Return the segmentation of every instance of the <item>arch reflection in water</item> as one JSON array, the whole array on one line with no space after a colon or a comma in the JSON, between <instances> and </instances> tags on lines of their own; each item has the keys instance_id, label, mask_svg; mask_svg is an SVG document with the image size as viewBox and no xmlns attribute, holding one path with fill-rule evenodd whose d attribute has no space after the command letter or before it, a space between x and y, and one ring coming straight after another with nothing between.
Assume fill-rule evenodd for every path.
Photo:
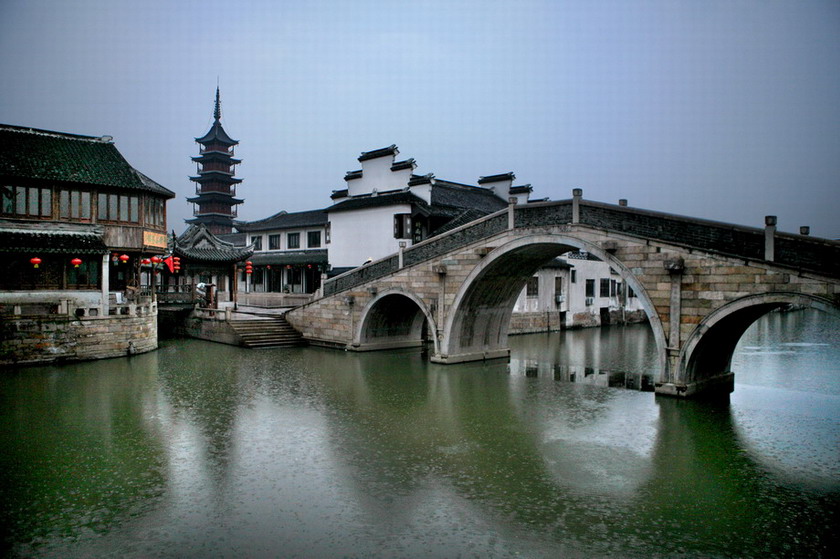
<instances>
[{"instance_id":1,"label":"arch reflection in water","mask_svg":"<svg viewBox=\"0 0 840 559\"><path fill-rule=\"evenodd\" d=\"M618 387L652 392L659 371L652 331L644 324L573 330L554 333L510 337L511 351L510 372L517 375L549 377L559 381L573 382L599 386Z\"/></svg>"}]
</instances>

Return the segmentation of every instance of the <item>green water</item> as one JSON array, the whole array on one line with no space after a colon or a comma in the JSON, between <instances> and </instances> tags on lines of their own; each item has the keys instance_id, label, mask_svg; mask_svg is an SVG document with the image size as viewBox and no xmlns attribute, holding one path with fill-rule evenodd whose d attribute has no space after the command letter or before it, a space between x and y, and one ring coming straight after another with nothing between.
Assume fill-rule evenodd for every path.
<instances>
[{"instance_id":1,"label":"green water","mask_svg":"<svg viewBox=\"0 0 840 559\"><path fill-rule=\"evenodd\" d=\"M5 555L31 557L828 557L838 543L836 532L840 507L840 323L810 310L766 316L745 335L733 360L737 386L728 403L685 402L655 397L647 388L655 372L652 336L646 326L618 327L512 338L512 361L450 366L431 365L417 352L348 353L314 348L256 351L192 340L164 341L157 352L122 359L3 372L0 381L0 521Z\"/></svg>"}]
</instances>

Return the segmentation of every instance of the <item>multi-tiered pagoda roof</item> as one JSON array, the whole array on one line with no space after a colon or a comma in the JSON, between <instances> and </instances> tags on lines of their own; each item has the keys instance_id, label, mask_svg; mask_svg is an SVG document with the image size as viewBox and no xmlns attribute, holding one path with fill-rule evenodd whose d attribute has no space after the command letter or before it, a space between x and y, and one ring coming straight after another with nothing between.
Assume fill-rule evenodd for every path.
<instances>
[{"instance_id":1,"label":"multi-tiered pagoda roof","mask_svg":"<svg viewBox=\"0 0 840 559\"><path fill-rule=\"evenodd\" d=\"M197 175L189 178L196 183L196 196L186 200L194 204L194 218L186 221L191 224L204 224L213 234L226 234L232 232L233 221L237 214L235 206L242 203L244 199L236 198L236 184L243 181L234 176L235 166L242 161L234 157L234 147L239 143L226 133L221 123L220 94L217 86L214 113L214 121L210 129L204 136L196 138L196 142L202 145L199 155L191 158L198 166Z\"/></svg>"}]
</instances>

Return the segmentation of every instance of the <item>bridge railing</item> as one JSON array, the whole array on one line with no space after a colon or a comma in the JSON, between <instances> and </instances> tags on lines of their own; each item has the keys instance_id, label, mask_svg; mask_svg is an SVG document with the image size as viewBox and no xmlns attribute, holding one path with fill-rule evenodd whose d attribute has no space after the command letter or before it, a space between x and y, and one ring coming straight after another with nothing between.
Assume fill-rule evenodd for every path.
<instances>
[{"instance_id":1,"label":"bridge railing","mask_svg":"<svg viewBox=\"0 0 840 559\"><path fill-rule=\"evenodd\" d=\"M765 230L720 222L588 201L580 201L580 223L603 229L691 248L754 261L765 261ZM833 277L840 277L840 243L829 240L776 232L773 237L774 247L773 263L798 270L815 272Z\"/></svg>"},{"instance_id":2,"label":"bridge railing","mask_svg":"<svg viewBox=\"0 0 840 559\"><path fill-rule=\"evenodd\" d=\"M405 249L403 256L403 262L404 266L414 265L446 254L449 252L504 231L507 227L507 210L503 210L452 230L443 235L434 237ZM399 268L398 256L393 255L347 272L323 283L324 296L329 296L396 272Z\"/></svg>"},{"instance_id":3,"label":"bridge railing","mask_svg":"<svg viewBox=\"0 0 840 559\"><path fill-rule=\"evenodd\" d=\"M579 200L578 223L632 236L753 261L765 261L765 231L762 229L584 200ZM798 270L808 271L840 278L840 242L783 233L775 233L773 263ZM508 210L502 210L405 249L403 255L403 266L410 266L442 256L463 247L502 232L508 228ZM573 222L573 199L553 202L541 202L517 206L514 210L514 228L525 228L565 225ZM326 297L399 271L398 255L393 255L325 281L323 288Z\"/></svg>"},{"instance_id":4,"label":"bridge railing","mask_svg":"<svg viewBox=\"0 0 840 559\"><path fill-rule=\"evenodd\" d=\"M193 284L182 284L178 285L155 285L155 291L158 302L164 304L189 304L195 302L196 298L195 287Z\"/></svg>"}]
</instances>

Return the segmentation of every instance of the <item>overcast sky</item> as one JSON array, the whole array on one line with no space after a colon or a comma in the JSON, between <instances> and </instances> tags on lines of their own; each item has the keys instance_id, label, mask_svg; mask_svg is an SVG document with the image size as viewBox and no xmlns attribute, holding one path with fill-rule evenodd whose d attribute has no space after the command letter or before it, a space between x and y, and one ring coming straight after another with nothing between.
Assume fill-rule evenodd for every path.
<instances>
[{"instance_id":1,"label":"overcast sky","mask_svg":"<svg viewBox=\"0 0 840 559\"><path fill-rule=\"evenodd\" d=\"M569 199L572 187L584 188L584 198L612 203L627 197L631 206L760 227L766 214L778 215L781 231L798 232L799 225L811 225L813 235L840 239L840 3L836 1L530 1L238 1L0 0L0 122L88 135L111 135L129 163L179 195L169 205L169 228L181 232L193 208L184 199L194 194L195 140L210 128L217 79L221 89L223 126L239 142L239 219L258 220L281 210L296 211L329 206L331 191L344 188L344 173L359 168L359 153L396 143L402 158L416 158L419 173L474 185L480 176L513 171L519 184L533 184L533 198Z\"/></svg>"}]
</instances>

